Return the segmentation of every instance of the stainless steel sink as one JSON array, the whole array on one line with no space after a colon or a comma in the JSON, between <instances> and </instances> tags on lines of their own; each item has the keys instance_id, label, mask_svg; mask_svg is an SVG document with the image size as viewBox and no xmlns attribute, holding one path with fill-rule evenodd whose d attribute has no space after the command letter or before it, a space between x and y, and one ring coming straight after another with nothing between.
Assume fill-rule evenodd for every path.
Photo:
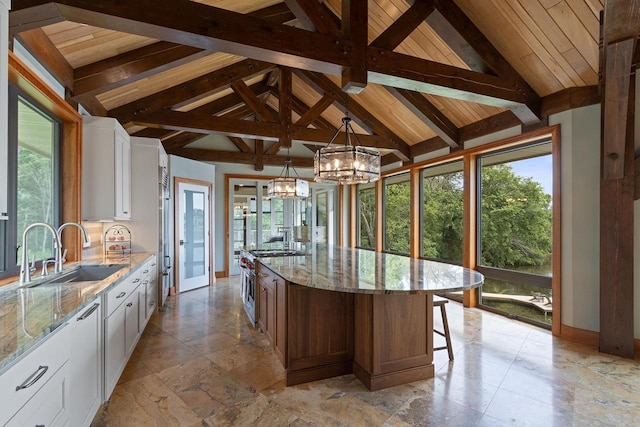
<instances>
[{"instance_id":1,"label":"stainless steel sink","mask_svg":"<svg viewBox=\"0 0 640 427\"><path fill-rule=\"evenodd\" d=\"M114 274L126 266L127 265L86 265L84 266L80 266L72 270L56 275L44 280L35 281L23 287L34 287L46 284L56 283L57 284L96 281L101 281Z\"/></svg>"}]
</instances>

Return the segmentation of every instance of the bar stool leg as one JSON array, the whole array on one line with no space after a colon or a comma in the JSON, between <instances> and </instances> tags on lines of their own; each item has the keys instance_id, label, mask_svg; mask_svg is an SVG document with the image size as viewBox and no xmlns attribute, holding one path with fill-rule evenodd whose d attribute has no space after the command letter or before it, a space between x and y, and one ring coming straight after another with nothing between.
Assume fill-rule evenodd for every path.
<instances>
[{"instance_id":1,"label":"bar stool leg","mask_svg":"<svg viewBox=\"0 0 640 427\"><path fill-rule=\"evenodd\" d=\"M447 349L450 361L453 361L454 359L450 334L446 312L445 304L449 301L443 299L438 301L434 302L434 307L439 306L440 308L443 325L444 331L439 331L434 328L434 332L445 338L446 342L446 346L440 347L434 347L434 351Z\"/></svg>"}]
</instances>

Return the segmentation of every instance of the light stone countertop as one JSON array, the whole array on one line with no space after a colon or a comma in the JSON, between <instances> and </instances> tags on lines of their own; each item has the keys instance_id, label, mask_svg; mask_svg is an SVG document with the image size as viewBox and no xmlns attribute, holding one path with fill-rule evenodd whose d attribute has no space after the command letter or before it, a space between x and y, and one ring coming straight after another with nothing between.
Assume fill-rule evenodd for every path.
<instances>
[{"instance_id":1,"label":"light stone countertop","mask_svg":"<svg viewBox=\"0 0 640 427\"><path fill-rule=\"evenodd\" d=\"M82 265L126 265L121 269L103 281L80 282L59 284L51 283L37 285L41 280L36 273L34 280L26 288L17 282L0 287L0 374L22 355L39 344L50 334L96 300L99 296L124 280L142 264L152 257L153 253L135 253L117 258L111 257L107 258L101 257L64 265L64 273ZM47 279L55 277L51 272Z\"/></svg>"},{"instance_id":2,"label":"light stone countertop","mask_svg":"<svg viewBox=\"0 0 640 427\"><path fill-rule=\"evenodd\" d=\"M328 245L317 245L305 256L271 257L258 258L259 262L290 282L304 286L326 290L350 293L385 294L411 294L449 292L468 290L481 286L484 282L484 276L479 272L459 266L440 262L412 258L405 256L375 252L376 251Z\"/></svg>"}]
</instances>

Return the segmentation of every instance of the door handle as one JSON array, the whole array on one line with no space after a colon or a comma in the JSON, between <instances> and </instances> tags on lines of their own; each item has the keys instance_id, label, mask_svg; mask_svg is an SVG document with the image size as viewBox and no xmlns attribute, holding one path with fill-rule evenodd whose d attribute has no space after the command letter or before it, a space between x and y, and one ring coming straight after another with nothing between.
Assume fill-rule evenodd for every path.
<instances>
[{"instance_id":1,"label":"door handle","mask_svg":"<svg viewBox=\"0 0 640 427\"><path fill-rule=\"evenodd\" d=\"M184 241L185 240L180 240L179 243L180 246L182 246L186 243L189 243Z\"/></svg>"}]
</instances>

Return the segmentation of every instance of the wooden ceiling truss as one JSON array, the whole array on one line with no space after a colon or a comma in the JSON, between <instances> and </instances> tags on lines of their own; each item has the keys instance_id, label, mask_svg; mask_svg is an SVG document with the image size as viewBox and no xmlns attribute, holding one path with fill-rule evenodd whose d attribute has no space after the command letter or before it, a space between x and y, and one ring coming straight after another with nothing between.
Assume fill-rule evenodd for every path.
<instances>
[{"instance_id":1,"label":"wooden ceiling truss","mask_svg":"<svg viewBox=\"0 0 640 427\"><path fill-rule=\"evenodd\" d=\"M10 33L18 36L29 49L36 50L68 90L68 99L86 105L92 113L114 117L126 126L149 126L133 135L158 137L176 154L187 155L184 147L208 134L227 135L241 156L254 155L256 169L260 168L281 149L290 148L292 143L302 143L310 149L328 143L336 127L321 116L330 106L345 108L346 92L358 93L368 84L380 84L436 135L418 143L409 143L384 124L364 105L352 98L348 104L349 114L366 133L358 135L361 144L382 149L387 164L398 160L408 164L417 156L439 148L461 149L473 132L491 132L513 126L545 123L545 103L456 4L451 0L417 0L369 44L367 40L368 18L366 0L342 0L340 20L325 4L315 0L290 0L245 14L187 0L158 1L142 0L133 5L115 1L63 0L56 1L28 0L16 4L10 14ZM158 41L130 51L73 69L47 38L40 27L65 20L152 38ZM238 62L105 111L97 97L110 91L173 69L217 52L238 55ZM425 21L468 67L461 68L393 51ZM424 95L431 95L503 108L510 110L460 128ZM310 107L295 95L291 76L299 77L321 97ZM230 88L232 92L191 110L190 105ZM267 107L264 97L267 92L278 99L278 112ZM253 150L242 138L261 140L262 150ZM247 81L261 75L265 76L262 82L248 86ZM325 74L339 76L342 84L337 84ZM293 112L300 117L293 123Z\"/></svg>"}]
</instances>

